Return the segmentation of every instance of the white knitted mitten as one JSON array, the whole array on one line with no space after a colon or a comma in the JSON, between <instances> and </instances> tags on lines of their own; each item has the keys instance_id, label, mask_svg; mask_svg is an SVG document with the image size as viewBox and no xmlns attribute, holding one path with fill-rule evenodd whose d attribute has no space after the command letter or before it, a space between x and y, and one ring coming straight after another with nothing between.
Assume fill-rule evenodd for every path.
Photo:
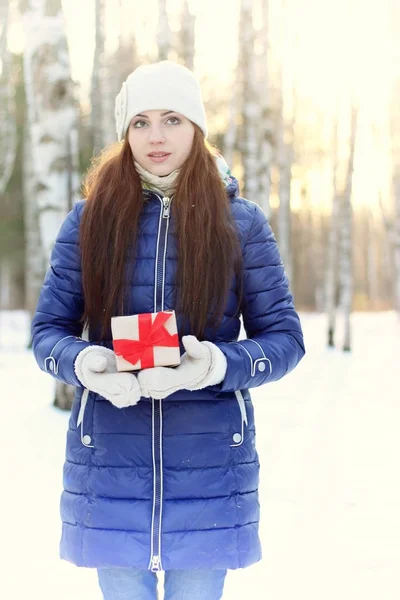
<instances>
[{"instance_id":1,"label":"white knitted mitten","mask_svg":"<svg viewBox=\"0 0 400 600\"><path fill-rule=\"evenodd\" d=\"M116 365L115 355L113 351L102 346L97 346L93 345L86 348L79 353L75 361L74 368L76 375L84 387L100 395L108 400L116 407L121 408L135 405L139 401L141 396L139 384L135 375L127 372L118 372Z\"/></svg>"},{"instance_id":2,"label":"white knitted mitten","mask_svg":"<svg viewBox=\"0 0 400 600\"><path fill-rule=\"evenodd\" d=\"M137 375L142 396L162 399L179 390L186 389L191 391L202 389L210 385L214 385L223 381L227 367L227 363L225 355L215 344L205 341L200 342L195 336L190 335L181 338L186 351L182 357L180 365L175 368L167 367L157 367L141 370Z\"/></svg>"}]
</instances>

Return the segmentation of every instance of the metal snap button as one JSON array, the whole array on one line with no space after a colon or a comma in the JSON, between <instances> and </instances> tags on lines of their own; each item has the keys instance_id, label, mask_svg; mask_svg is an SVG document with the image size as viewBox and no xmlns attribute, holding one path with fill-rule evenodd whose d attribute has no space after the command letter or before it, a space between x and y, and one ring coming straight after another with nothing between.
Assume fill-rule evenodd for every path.
<instances>
[{"instance_id":1,"label":"metal snap button","mask_svg":"<svg viewBox=\"0 0 400 600\"><path fill-rule=\"evenodd\" d=\"M258 365L258 370L262 372L265 371L266 366L264 362L260 362Z\"/></svg>"},{"instance_id":2,"label":"metal snap button","mask_svg":"<svg viewBox=\"0 0 400 600\"><path fill-rule=\"evenodd\" d=\"M240 443L242 441L242 437L240 433L234 433L233 436L233 441L236 443Z\"/></svg>"},{"instance_id":3,"label":"metal snap button","mask_svg":"<svg viewBox=\"0 0 400 600\"><path fill-rule=\"evenodd\" d=\"M83 443L88 445L91 444L91 436L89 435L84 435L82 439Z\"/></svg>"}]
</instances>

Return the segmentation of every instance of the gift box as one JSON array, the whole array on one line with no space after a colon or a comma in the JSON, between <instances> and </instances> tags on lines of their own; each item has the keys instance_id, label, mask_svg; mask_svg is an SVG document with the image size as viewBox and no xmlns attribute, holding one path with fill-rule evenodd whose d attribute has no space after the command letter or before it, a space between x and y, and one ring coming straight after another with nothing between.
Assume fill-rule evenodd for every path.
<instances>
[{"instance_id":1,"label":"gift box","mask_svg":"<svg viewBox=\"0 0 400 600\"><path fill-rule=\"evenodd\" d=\"M177 366L180 362L180 352L175 311L163 311L155 313L146 313L128 316L112 317L111 324L114 351L116 355L117 367L118 371L127 371L138 370L158 366Z\"/></svg>"}]
</instances>

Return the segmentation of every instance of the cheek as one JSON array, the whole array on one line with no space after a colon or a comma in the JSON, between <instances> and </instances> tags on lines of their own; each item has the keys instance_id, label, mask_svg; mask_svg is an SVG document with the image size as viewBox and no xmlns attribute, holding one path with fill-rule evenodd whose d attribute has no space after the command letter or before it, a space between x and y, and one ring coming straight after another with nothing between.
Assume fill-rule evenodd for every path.
<instances>
[{"instance_id":1,"label":"cheek","mask_svg":"<svg viewBox=\"0 0 400 600\"><path fill-rule=\"evenodd\" d=\"M194 132L190 131L184 137L181 141L182 155L182 156L184 160L189 156L192 146L193 142Z\"/></svg>"},{"instance_id":2,"label":"cheek","mask_svg":"<svg viewBox=\"0 0 400 600\"><path fill-rule=\"evenodd\" d=\"M131 135L129 133L128 137L128 141L132 152L133 154L135 150L135 141Z\"/></svg>"},{"instance_id":3,"label":"cheek","mask_svg":"<svg viewBox=\"0 0 400 600\"><path fill-rule=\"evenodd\" d=\"M139 154L140 154L140 146L141 148L140 140L135 135L129 134L128 139L131 150L133 155L135 156Z\"/></svg>"}]
</instances>

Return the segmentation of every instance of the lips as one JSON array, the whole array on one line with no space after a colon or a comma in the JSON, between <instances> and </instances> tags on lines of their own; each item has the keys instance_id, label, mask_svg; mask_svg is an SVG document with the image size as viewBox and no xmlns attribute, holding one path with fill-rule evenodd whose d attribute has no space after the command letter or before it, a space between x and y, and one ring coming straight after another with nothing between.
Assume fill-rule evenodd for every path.
<instances>
[{"instance_id":1,"label":"lips","mask_svg":"<svg viewBox=\"0 0 400 600\"><path fill-rule=\"evenodd\" d=\"M152 152L147 155L149 159L152 163L161 163L167 160L170 155L170 153L160 152Z\"/></svg>"}]
</instances>

